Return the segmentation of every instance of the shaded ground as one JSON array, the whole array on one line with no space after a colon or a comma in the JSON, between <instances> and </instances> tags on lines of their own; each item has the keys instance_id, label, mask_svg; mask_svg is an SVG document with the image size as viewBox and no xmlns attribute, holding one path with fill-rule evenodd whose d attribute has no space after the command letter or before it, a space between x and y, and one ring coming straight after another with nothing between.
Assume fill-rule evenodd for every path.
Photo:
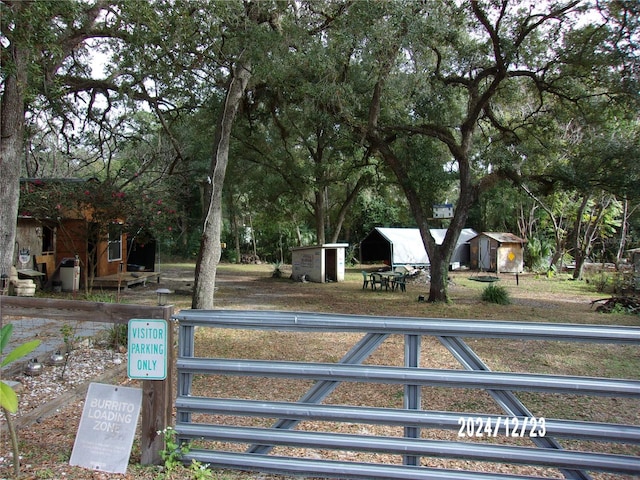
<instances>
[{"instance_id":1,"label":"shaded ground","mask_svg":"<svg viewBox=\"0 0 640 480\"><path fill-rule=\"evenodd\" d=\"M418 301L418 296L428 296L428 286L422 279L408 282L407 293L363 290L360 269L347 271L347 282L321 284L294 282L286 278L272 278L272 266L246 266L223 265L218 269L216 307L228 309L271 309L364 314L368 315L500 319L516 321L530 321L640 325L640 317L627 315L604 315L596 313L591 301L605 296L582 282L569 281L566 277L546 278L533 275L511 276L501 276L500 284L508 290L513 302L506 307L480 301L480 295L486 284L474 281L471 272L453 272L450 292L453 302L449 305L434 305ZM494 369L512 371L538 371L588 375L608 375L627 378L640 378L640 353L635 349L610 349L606 346L584 351L581 346L562 344L553 349L526 348L524 356L522 343L496 343L478 340L473 347ZM57 404L53 414L20 431L25 478L58 478L99 479L106 478L151 479L157 476L157 469L138 466L139 452L134 444L128 475L108 475L69 467L68 462L84 398L71 395L66 404ZM210 355L223 355L225 351L241 354L248 358L313 355L332 361L352 345L355 338L346 336L312 344L294 334L286 334L284 338L263 331L250 338L243 334L199 338L200 348L211 349ZM179 309L190 307L194 265L162 265L160 283L136 286L125 291L93 291L93 299L110 298L129 303L156 304L156 291L159 287L171 289L170 301ZM556 405L539 396L530 395L526 402L541 415L586 415L593 409L601 411L602 419L616 421L637 422L638 403L599 401L595 404L587 403ZM491 411L490 400L477 392L456 391L454 397L444 389L430 389L424 393L424 402L430 408ZM282 394L282 385L263 381L256 383L247 379L240 382L196 385L203 390L215 389L231 396L254 392L262 394ZM437 342L424 341L425 363L440 368L457 368ZM402 401L397 389L385 387L358 393L359 399L366 398L388 406ZM402 341L392 340L384 345L371 361L382 363L401 359ZM214 478L221 480L283 478L264 475L218 472ZM3 435L0 458L0 478L9 477L9 461L3 458L8 450L7 438ZM137 382L127 379L125 373L112 367L115 383L137 387ZM348 403L354 400L349 388L335 392L335 401ZM62 340L53 324L47 336L52 344ZM25 332L41 329L32 324Z\"/></svg>"},{"instance_id":2,"label":"shaded ground","mask_svg":"<svg viewBox=\"0 0 640 480\"><path fill-rule=\"evenodd\" d=\"M610 295L597 291L587 283L572 281L568 275L561 275L551 278L528 273L517 276L509 274L499 275L500 281L494 284L506 288L512 300L512 305L502 306L481 302L481 291L489 284L473 280L479 275L468 271L450 272L449 293L453 303L446 305L417 302L419 296L428 297L428 286L423 277L408 280L407 293L363 290L360 268L347 269L346 282L321 284L295 282L289 279L290 267L283 267L284 278L271 278L273 268L269 265L240 266L234 265L220 265L216 281L216 308L243 309L275 309L400 316L459 318L478 318L579 323L602 323L635 324L634 316L619 315L612 317L598 314L590 302ZM122 300L129 303L156 304L155 289L167 288L173 292L169 300L179 308L190 308L193 283L193 265L167 264L161 267L160 283L134 287L122 292ZM369 266L368 271L382 266Z\"/></svg>"}]
</instances>

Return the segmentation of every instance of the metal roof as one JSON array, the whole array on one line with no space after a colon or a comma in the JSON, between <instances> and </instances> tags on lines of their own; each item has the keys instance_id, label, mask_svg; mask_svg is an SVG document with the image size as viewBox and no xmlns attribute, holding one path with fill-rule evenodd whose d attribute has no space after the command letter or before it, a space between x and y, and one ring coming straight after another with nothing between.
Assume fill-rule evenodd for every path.
<instances>
[{"instance_id":1,"label":"metal roof","mask_svg":"<svg viewBox=\"0 0 640 480\"><path fill-rule=\"evenodd\" d=\"M478 237L483 235L488 237L501 243L525 243L527 241L511 233L503 232L482 232L476 236Z\"/></svg>"},{"instance_id":2,"label":"metal roof","mask_svg":"<svg viewBox=\"0 0 640 480\"><path fill-rule=\"evenodd\" d=\"M392 245L392 265L399 265L408 264L411 265L426 265L430 264L428 256L418 228L393 228L377 227L374 229ZM478 234L473 229L465 228L461 232L457 242L457 247L467 242ZM430 233L434 238L437 244L442 244L446 235L447 229L430 229ZM455 262L455 252L451 260Z\"/></svg>"}]
</instances>

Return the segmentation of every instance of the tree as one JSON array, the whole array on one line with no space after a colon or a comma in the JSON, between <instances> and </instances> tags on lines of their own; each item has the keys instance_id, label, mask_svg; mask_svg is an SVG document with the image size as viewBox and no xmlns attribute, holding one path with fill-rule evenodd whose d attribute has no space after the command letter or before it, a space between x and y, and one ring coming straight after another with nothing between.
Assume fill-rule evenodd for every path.
<instances>
[{"instance_id":1,"label":"tree","mask_svg":"<svg viewBox=\"0 0 640 480\"><path fill-rule=\"evenodd\" d=\"M229 147L232 126L246 87L251 75L250 70L251 66L250 61L240 58L231 68L231 75L228 85L224 105L219 117L214 140L214 148L209 175L211 181L210 185L206 190L205 203L208 207L205 217L197 263L192 308L211 309L213 304L216 271L221 253L220 243L222 227L222 190L228 161Z\"/></svg>"},{"instance_id":2,"label":"tree","mask_svg":"<svg viewBox=\"0 0 640 480\"><path fill-rule=\"evenodd\" d=\"M28 175L74 177L85 175L99 177L102 183L118 191L152 173L155 160L167 158L161 155L143 155L140 163L122 161L123 144L128 142L130 150L146 140L137 127L149 124L140 121L144 115L135 113L141 100L161 114L163 104L162 99L149 94L146 88L148 78L143 75L131 75L124 64L108 63L103 79L91 67L95 53L117 53L134 49L146 35L134 30L135 20L127 15L134 7L132 2L101 0L87 2L65 1L1 1L2 39L2 145L0 199L3 207L0 213L0 270L6 271L13 262L13 251L19 194L19 181L21 173ZM135 21L143 21L148 12L144 3L137 2ZM44 157L51 154L55 164L45 164ZM170 170L169 166L156 172L160 178ZM154 180L144 186L136 185L142 194ZM122 63L131 57L123 54ZM159 115L160 124L164 125L164 118Z\"/></svg>"},{"instance_id":3,"label":"tree","mask_svg":"<svg viewBox=\"0 0 640 480\"><path fill-rule=\"evenodd\" d=\"M194 292L191 308L212 309L214 302L215 280L217 267L221 254L221 240L223 212L222 207L224 181L228 162L232 127L252 74L255 56L268 52L273 41L269 31L277 33L280 20L280 9L265 3L246 2L242 11L229 11L227 19L228 25L223 24L223 33L226 40L232 39L230 50L224 51L220 58L226 58L225 70L227 74L227 80L223 92L224 101L218 115L213 143L213 150L208 177L211 181L205 187L205 205L207 209L204 219L200 248L196 266ZM263 50L259 53L258 44Z\"/></svg>"},{"instance_id":4,"label":"tree","mask_svg":"<svg viewBox=\"0 0 640 480\"><path fill-rule=\"evenodd\" d=\"M601 60L595 65L579 54L572 32L589 30L590 25L581 29L577 23L585 11L577 1L530 5L521 8L519 3L478 1L459 4L439 4L395 3L378 6L378 16L371 15L375 9L367 5L369 23L352 21L349 31L359 32L357 62L361 64L360 91L367 94L368 114L356 125L370 146L378 152L397 177L404 191L430 257L431 269L430 301L447 301L447 266L459 235L478 196L517 169L519 160L509 156L503 160L489 156L493 145L516 146L522 134L546 116L548 103L555 98L577 103L594 95L621 96L627 93L610 89L611 82L598 90L586 73L585 65L591 65L602 75L612 70ZM456 184L456 208L443 244L437 245L429 230L432 198L420 193L441 182L445 172ZM421 155L407 156L407 141L413 138L422 138L427 146ZM589 39L591 52L604 44L606 33L616 31L603 21L600 34ZM350 108L364 103L363 95L357 95Z\"/></svg>"},{"instance_id":5,"label":"tree","mask_svg":"<svg viewBox=\"0 0 640 480\"><path fill-rule=\"evenodd\" d=\"M275 177L279 179L253 191L254 195L262 190L266 196L278 197L284 190L293 204L304 206L315 227L317 244L338 241L347 212L361 190L371 183L375 169L375 161L367 150L360 147L350 135L348 130L336 124L334 118L322 112L326 105L322 105L322 100L310 94L314 101L303 98L284 100L282 93L277 93L278 101L269 102L271 111L259 116L254 112L250 122L245 122L245 128L239 129L236 136L243 146L241 153L246 160L256 164L264 176ZM308 95L309 85L302 79L295 84Z\"/></svg>"},{"instance_id":6,"label":"tree","mask_svg":"<svg viewBox=\"0 0 640 480\"><path fill-rule=\"evenodd\" d=\"M43 98L54 99L60 92L57 80L62 74L70 73L87 74L85 45L88 39L98 31L99 17L105 2L100 0L94 2L20 1L3 0L0 4L1 35L2 95L0 106L0 125L2 141L0 145L0 234L0 271L7 273L13 263L19 193L19 183L24 156L26 115L35 101Z\"/></svg>"},{"instance_id":7,"label":"tree","mask_svg":"<svg viewBox=\"0 0 640 480\"><path fill-rule=\"evenodd\" d=\"M196 276L192 308L213 308L216 269L221 255L220 242L222 227L222 190L229 157L229 150L232 127L254 69L263 71L274 66L270 59L278 48L286 50L291 46L281 37L282 24L286 21L292 22L296 17L295 13L305 10L308 5L304 3L295 6L255 2L246 2L243 7L243 11L233 11L224 27L225 49L220 58L227 59L223 69L227 76L227 83L222 91L224 99L217 122L209 178L212 180L205 193L205 203L208 207L205 216L201 243L196 270ZM318 33L326 19L322 14L318 15L314 13L314 8L310 7L311 16L305 18L305 27ZM285 19L285 12L290 15ZM319 16L320 20L312 18Z\"/></svg>"}]
</instances>

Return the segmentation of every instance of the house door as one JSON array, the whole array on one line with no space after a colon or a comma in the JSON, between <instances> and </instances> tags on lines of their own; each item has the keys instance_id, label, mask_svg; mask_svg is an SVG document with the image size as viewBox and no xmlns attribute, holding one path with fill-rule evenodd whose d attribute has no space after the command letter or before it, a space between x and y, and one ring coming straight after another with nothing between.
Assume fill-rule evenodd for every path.
<instances>
[{"instance_id":1,"label":"house door","mask_svg":"<svg viewBox=\"0 0 640 480\"><path fill-rule=\"evenodd\" d=\"M490 239L486 237L481 237L479 240L479 254L478 265L479 269L483 271L487 271L491 269L490 248Z\"/></svg>"}]
</instances>

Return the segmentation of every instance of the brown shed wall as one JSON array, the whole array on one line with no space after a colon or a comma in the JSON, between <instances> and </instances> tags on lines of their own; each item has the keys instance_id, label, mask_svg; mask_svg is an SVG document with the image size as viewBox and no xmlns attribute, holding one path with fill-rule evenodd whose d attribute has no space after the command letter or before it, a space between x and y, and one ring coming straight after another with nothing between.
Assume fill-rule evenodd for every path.
<instances>
[{"instance_id":1,"label":"brown shed wall","mask_svg":"<svg viewBox=\"0 0 640 480\"><path fill-rule=\"evenodd\" d=\"M524 251L523 244L519 242L501 242L487 235L481 234L470 240L470 263L471 269L489 271L499 273L521 273L524 269Z\"/></svg>"}]
</instances>

